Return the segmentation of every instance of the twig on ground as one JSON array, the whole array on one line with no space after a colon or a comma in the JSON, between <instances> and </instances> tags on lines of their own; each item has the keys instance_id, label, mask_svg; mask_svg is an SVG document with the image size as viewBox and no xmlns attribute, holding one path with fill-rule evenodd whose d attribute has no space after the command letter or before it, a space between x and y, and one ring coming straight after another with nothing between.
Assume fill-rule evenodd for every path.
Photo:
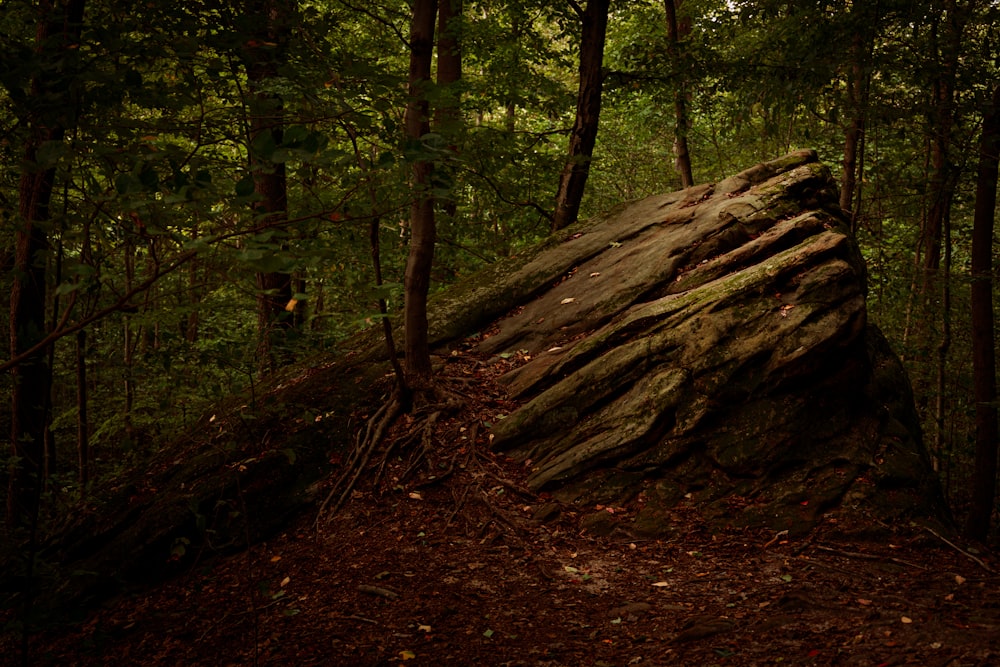
<instances>
[{"instance_id":1,"label":"twig on ground","mask_svg":"<svg viewBox=\"0 0 1000 667\"><path fill-rule=\"evenodd\" d=\"M966 551L944 537L928 526L924 526L926 530L946 544L973 561L989 572L993 572L992 568L982 560Z\"/></svg>"},{"instance_id":2,"label":"twig on ground","mask_svg":"<svg viewBox=\"0 0 1000 667\"><path fill-rule=\"evenodd\" d=\"M386 598L392 600L399 599L400 594L390 589L386 588L362 584L357 587L358 591L366 594Z\"/></svg>"},{"instance_id":3,"label":"twig on ground","mask_svg":"<svg viewBox=\"0 0 1000 667\"><path fill-rule=\"evenodd\" d=\"M776 533L769 541L765 543L762 547L764 549L768 548L777 542L782 537L787 537L789 530L781 530Z\"/></svg>"},{"instance_id":4,"label":"twig on ground","mask_svg":"<svg viewBox=\"0 0 1000 667\"><path fill-rule=\"evenodd\" d=\"M340 616L339 618L347 620L354 620L365 623L376 625L378 624L378 621L360 616L356 615L346 615L344 616Z\"/></svg>"},{"instance_id":5,"label":"twig on ground","mask_svg":"<svg viewBox=\"0 0 1000 667\"><path fill-rule=\"evenodd\" d=\"M900 559L888 556L841 550L821 545L815 545L815 549L829 553L846 557L881 562L889 562L904 566L911 567L923 570L929 569L921 565Z\"/></svg>"}]
</instances>

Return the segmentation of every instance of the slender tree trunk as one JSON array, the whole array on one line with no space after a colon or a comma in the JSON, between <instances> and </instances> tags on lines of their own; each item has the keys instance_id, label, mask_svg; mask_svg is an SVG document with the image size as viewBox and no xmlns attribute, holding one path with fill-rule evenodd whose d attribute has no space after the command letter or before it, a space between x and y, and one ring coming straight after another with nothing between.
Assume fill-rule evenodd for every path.
<instances>
[{"instance_id":1,"label":"slender tree trunk","mask_svg":"<svg viewBox=\"0 0 1000 667\"><path fill-rule=\"evenodd\" d=\"M49 243L45 224L50 217L50 206L56 169L38 165L37 152L43 143L62 140L75 115L71 89L64 77L65 57L51 60L59 65L34 75L31 88L32 97L40 102L28 120L30 135L24 150L24 165L19 186L19 226L15 235L14 272L10 300L10 351L12 357L21 354L45 336L46 279L45 256ZM46 351L41 351L12 369L13 387L11 397L11 435L13 462L8 479L7 521L9 525L31 523L37 515L43 460L51 377ZM74 52L80 38L85 2L81 0L68 0L58 3L43 0L40 4L41 16L36 35L36 53L43 56Z\"/></svg>"},{"instance_id":2,"label":"slender tree trunk","mask_svg":"<svg viewBox=\"0 0 1000 667\"><path fill-rule=\"evenodd\" d=\"M249 134L251 168L257 200L254 205L259 223L276 223L287 219L287 183L285 163L270 161L270 154L264 154L263 147L280 145L283 138L284 110L282 98L267 88L279 75L278 67L284 58L288 39L287 10L281 0L257 0L249 3L248 9L257 16L257 37L249 43L244 53L247 71L250 100ZM258 363L262 372L272 371L279 365L275 347L280 347L287 354L286 342L287 334L294 322L293 313L287 310L292 302L292 274L273 271L256 273L258 324Z\"/></svg>"},{"instance_id":3,"label":"slender tree trunk","mask_svg":"<svg viewBox=\"0 0 1000 667\"><path fill-rule=\"evenodd\" d=\"M552 224L552 231L561 229L576 221L583 197L599 126L603 81L602 66L610 0L589 0L582 16L582 35L579 74L579 87L576 116L569 142L568 158L560 178Z\"/></svg>"},{"instance_id":4,"label":"slender tree trunk","mask_svg":"<svg viewBox=\"0 0 1000 667\"><path fill-rule=\"evenodd\" d=\"M945 22L943 39L939 49L940 69L933 83L933 120L931 154L930 206L928 211L924 240L925 297L929 292L941 261L943 227L951 206L956 185L955 168L951 155L952 132L955 122L955 86L964 22L963 16L954 0L944 0L942 11Z\"/></svg>"},{"instance_id":5,"label":"slender tree trunk","mask_svg":"<svg viewBox=\"0 0 1000 667\"><path fill-rule=\"evenodd\" d=\"M437 85L443 99L434 111L434 130L448 140L448 150L453 156L458 154L457 138L461 130L462 123L460 82L462 78L462 58L461 41L463 0L439 0L438 18L437 67ZM456 189L452 187L440 205L448 219L453 219L457 212ZM454 175L454 171L449 165L449 183Z\"/></svg>"},{"instance_id":6,"label":"slender tree trunk","mask_svg":"<svg viewBox=\"0 0 1000 667\"><path fill-rule=\"evenodd\" d=\"M953 129L956 123L955 84L962 41L964 18L956 0L943 0L933 17L930 29L931 52L935 68L931 82L932 93L928 135L928 175L926 204L918 252L920 272L919 295L913 315L911 336L916 350L914 358L923 367L916 370L914 380L920 394L933 398L931 409L935 425L935 435L931 449L939 464L947 463L947 402L944 392L947 354L951 343L950 322L950 286L948 282L950 269L949 220L959 173L953 158ZM939 320L942 325L935 352L931 323ZM942 250L946 256L942 268ZM926 391L919 391L920 386L927 387Z\"/></svg>"},{"instance_id":7,"label":"slender tree trunk","mask_svg":"<svg viewBox=\"0 0 1000 667\"><path fill-rule=\"evenodd\" d=\"M993 307L993 272L992 259L1000 154L1000 84L994 90L991 105L984 117L980 146L972 239L971 275L971 305L976 441L975 467L972 482L972 506L965 527L966 536L983 542L988 534L995 501L998 463L998 415L997 404L995 326Z\"/></svg>"},{"instance_id":8,"label":"slender tree trunk","mask_svg":"<svg viewBox=\"0 0 1000 667\"><path fill-rule=\"evenodd\" d=\"M136 441L136 433L132 418L132 410L134 405L135 389L133 374L134 353L138 347L139 335L133 330L131 314L124 314L123 319L123 349L122 358L124 378L123 387L123 419L126 436L131 444ZM123 254L126 292L132 289L136 277L135 273L136 269L137 251L133 237L126 236L123 246Z\"/></svg>"},{"instance_id":9,"label":"slender tree trunk","mask_svg":"<svg viewBox=\"0 0 1000 667\"><path fill-rule=\"evenodd\" d=\"M404 346L405 370L411 388L418 389L429 382L432 372L428 340L427 303L436 234L433 196L430 190L433 162L421 157L414 161L412 168L412 198L410 214L410 243L404 278L405 303L404 308ZM414 0L410 36L409 99L405 116L406 139L413 146L418 148L422 137L429 132L429 105L426 88L431 76L437 0Z\"/></svg>"},{"instance_id":10,"label":"slender tree trunk","mask_svg":"<svg viewBox=\"0 0 1000 667\"><path fill-rule=\"evenodd\" d=\"M508 90L509 97L505 105L504 126L506 131L512 135L516 129L517 105L513 99L517 91L513 90ZM522 25L523 16L521 12L517 11L511 12L511 34L510 39L511 43L517 45L516 56L519 60L520 54L520 48L519 46L522 34ZM477 122L477 126L482 123Z\"/></svg>"},{"instance_id":11,"label":"slender tree trunk","mask_svg":"<svg viewBox=\"0 0 1000 667\"><path fill-rule=\"evenodd\" d=\"M86 329L80 329L76 335L76 367L77 397L77 429L78 475L81 491L86 494L86 487L90 480L90 461L88 415L88 399L86 365L86 342L87 338Z\"/></svg>"},{"instance_id":12,"label":"slender tree trunk","mask_svg":"<svg viewBox=\"0 0 1000 667\"><path fill-rule=\"evenodd\" d=\"M456 85L462 78L462 46L461 41L463 0L439 0L438 16L437 67L437 84L444 94L444 101L435 109L434 118L435 129L439 131L450 129L449 125L461 122L461 97Z\"/></svg>"},{"instance_id":13,"label":"slender tree trunk","mask_svg":"<svg viewBox=\"0 0 1000 667\"><path fill-rule=\"evenodd\" d=\"M690 31L690 21L686 20L680 23L676 14L684 0L664 0L665 11L668 31L668 53L676 75L674 96L675 112L674 143L675 167L681 179L682 188L687 188L694 185L693 175L687 139L690 124L687 109L687 87L679 60L680 51L679 46L681 37Z\"/></svg>"},{"instance_id":14,"label":"slender tree trunk","mask_svg":"<svg viewBox=\"0 0 1000 667\"><path fill-rule=\"evenodd\" d=\"M843 158L843 171L841 184L840 203L841 210L852 217L852 230L856 226L853 219L854 199L859 169L859 160L866 121L866 111L864 107L865 67L863 60L867 51L862 34L858 33L853 36L850 50L851 58L847 80L847 107L852 117L845 131Z\"/></svg>"}]
</instances>

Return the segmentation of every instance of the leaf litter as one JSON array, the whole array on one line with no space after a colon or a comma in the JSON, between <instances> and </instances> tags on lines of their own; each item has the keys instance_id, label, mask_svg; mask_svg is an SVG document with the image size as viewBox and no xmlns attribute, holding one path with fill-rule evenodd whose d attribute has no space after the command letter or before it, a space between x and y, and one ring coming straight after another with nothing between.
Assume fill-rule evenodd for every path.
<instances>
[{"instance_id":1,"label":"leaf litter","mask_svg":"<svg viewBox=\"0 0 1000 667\"><path fill-rule=\"evenodd\" d=\"M388 462L378 484L359 484L349 503L317 534L313 516L299 516L281 533L238 554L214 557L155 587L135 590L95 610L77 625L51 629L30 639L34 665L386 665L413 660L415 664L576 666L581 665L936 665L952 667L1000 664L1000 578L915 526L873 529L872 537L843 535L832 518L801 541L767 529L729 528L712 532L692 504L674 515L671 538L649 539L620 532L598 536L581 527L581 517L607 508L565 506L525 488L526 466L489 449L488 425L514 409L492 379L516 361L501 356L491 366L472 359L460 374L481 380L463 387L464 407L436 426L434 452L425 452L425 473L396 484L411 463L402 455ZM612 513L627 521L631 508L615 506ZM0 655L16 656L14 648L0 645ZM454 475L432 475L454 463ZM405 422L388 437L405 437Z\"/></svg>"}]
</instances>

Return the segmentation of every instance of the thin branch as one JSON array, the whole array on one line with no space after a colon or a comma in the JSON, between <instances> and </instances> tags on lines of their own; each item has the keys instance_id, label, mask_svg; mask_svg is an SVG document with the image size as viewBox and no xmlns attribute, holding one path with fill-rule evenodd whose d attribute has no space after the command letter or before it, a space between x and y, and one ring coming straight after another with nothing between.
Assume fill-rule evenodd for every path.
<instances>
[{"instance_id":1,"label":"thin branch","mask_svg":"<svg viewBox=\"0 0 1000 667\"><path fill-rule=\"evenodd\" d=\"M356 6L344 0L340 0L340 4L351 10L365 15L386 27L390 29L407 48L411 48L409 40L397 26L389 20L381 17L370 11L362 7Z\"/></svg>"},{"instance_id":2,"label":"thin branch","mask_svg":"<svg viewBox=\"0 0 1000 667\"><path fill-rule=\"evenodd\" d=\"M515 206L526 206L534 209L541 215L551 222L553 218L553 214L548 211L536 202L528 200L522 201L513 201L504 196L498 185L491 180L487 175L467 168L467 172L482 179L494 192L498 198L505 203Z\"/></svg>"},{"instance_id":3,"label":"thin branch","mask_svg":"<svg viewBox=\"0 0 1000 667\"><path fill-rule=\"evenodd\" d=\"M930 527L925 526L926 530L946 544L975 562L987 571L992 573L994 571L984 561L964 550L938 533Z\"/></svg>"}]
</instances>

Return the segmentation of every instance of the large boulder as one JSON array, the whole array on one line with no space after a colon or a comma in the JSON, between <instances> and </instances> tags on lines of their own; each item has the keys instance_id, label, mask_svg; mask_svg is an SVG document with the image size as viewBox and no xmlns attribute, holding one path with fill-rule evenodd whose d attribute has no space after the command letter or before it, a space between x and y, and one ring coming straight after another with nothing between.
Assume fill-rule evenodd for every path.
<instances>
[{"instance_id":1,"label":"large boulder","mask_svg":"<svg viewBox=\"0 0 1000 667\"><path fill-rule=\"evenodd\" d=\"M755 524L803 532L832 511L844 522L934 517L944 507L923 447L906 375L884 339L866 319L864 265L836 204L836 186L829 171L807 150L755 167L722 182L643 200L572 226L518 257L495 264L432 300L429 337L439 353L475 338L483 355L531 360L505 377L511 394L524 405L493 427L495 443L531 465L530 486L581 507L633 505L627 529L652 534L669 533L674 506L695 505L714 522ZM379 328L349 339L334 357L293 367L251 397L237 397L167 448L144 468L93 493L43 539L42 560L61 565L64 576L45 603L64 606L89 595L104 596L121 583L158 579L208 552L243 548L282 529L292 515L314 506L317 480L329 472L329 451L351 447L354 411L376 399L388 367ZM606 527L607 512L594 512L591 528ZM0 591L10 586L11 572L0 578Z\"/></svg>"},{"instance_id":2,"label":"large boulder","mask_svg":"<svg viewBox=\"0 0 1000 667\"><path fill-rule=\"evenodd\" d=\"M766 525L802 533L834 509L841 522L936 516L943 506L923 444L905 372L879 331L866 319L864 263L837 202L837 184L812 151L799 151L713 184L644 199L576 227L515 267L500 271L482 296L508 307L512 286L517 286L516 310L499 321L499 332L480 343L485 354L520 353L531 360L505 377L510 393L524 405L494 427L495 445L530 463L530 486L582 507L635 505L629 529L652 534L669 533L671 510L680 503L697 504L712 523Z\"/></svg>"}]
</instances>

